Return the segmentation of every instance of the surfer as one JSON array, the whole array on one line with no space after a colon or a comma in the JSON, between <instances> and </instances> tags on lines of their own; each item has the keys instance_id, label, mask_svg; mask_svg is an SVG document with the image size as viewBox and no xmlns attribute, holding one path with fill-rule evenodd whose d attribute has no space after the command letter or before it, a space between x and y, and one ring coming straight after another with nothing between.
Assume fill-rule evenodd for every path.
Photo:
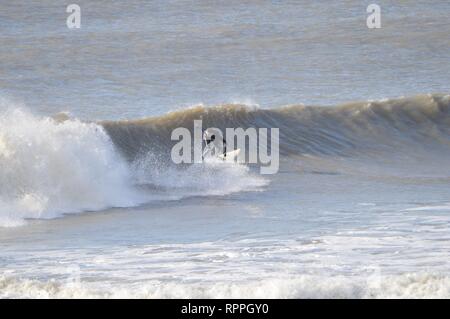
<instances>
[{"instance_id":1,"label":"surfer","mask_svg":"<svg viewBox=\"0 0 450 319\"><path fill-rule=\"evenodd\" d=\"M218 129L213 128L209 128L204 131L203 136L203 140L205 141L206 145L206 146L203 152L203 159L209 153L212 155L216 155L216 156L222 152L224 159L226 156L226 142L220 130Z\"/></svg>"}]
</instances>

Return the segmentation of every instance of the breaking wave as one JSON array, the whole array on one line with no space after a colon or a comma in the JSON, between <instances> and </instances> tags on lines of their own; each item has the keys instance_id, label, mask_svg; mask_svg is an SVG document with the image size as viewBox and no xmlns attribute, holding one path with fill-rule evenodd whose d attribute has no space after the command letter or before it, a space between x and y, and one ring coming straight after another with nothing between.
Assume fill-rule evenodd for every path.
<instances>
[{"instance_id":1,"label":"breaking wave","mask_svg":"<svg viewBox=\"0 0 450 319\"><path fill-rule=\"evenodd\" d=\"M349 157L360 154L385 156L409 150L415 152L422 150L429 153L450 152L450 95L432 94L411 97L369 102L357 102L334 107L311 107L299 105L288 106L275 109L264 109L242 105L223 105L212 107L199 106L170 113L163 116L124 121L83 122L63 113L50 117L37 117L19 108L9 108L0 114L0 226L13 226L23 224L27 218L53 218L69 213L100 210L110 207L130 207L156 200L173 200L188 196L209 195L222 195L249 190L260 190L268 181L254 174L248 166L210 162L182 167L177 167L168 160L174 142L170 138L172 130L177 127L185 127L193 130L193 121L201 119L204 127L233 128L263 127L280 129L280 154L286 157L293 155L340 156ZM220 179L220 188L215 186Z\"/></svg>"},{"instance_id":2,"label":"breaking wave","mask_svg":"<svg viewBox=\"0 0 450 319\"><path fill-rule=\"evenodd\" d=\"M66 121L59 124L51 118L41 118L35 117L19 109L3 113L0 118L0 226L12 226L22 224L25 218L54 218L62 214L101 209L112 206L123 207L135 205L144 200L132 187L130 172L125 161L118 154L109 138L101 126L81 122L77 120Z\"/></svg>"},{"instance_id":3,"label":"breaking wave","mask_svg":"<svg viewBox=\"0 0 450 319\"><path fill-rule=\"evenodd\" d=\"M257 282L218 282L211 284L195 284L157 281L141 283L137 286L129 286L117 284L111 286L107 284L96 285L95 283L83 282L68 282L49 281L43 282L38 280L18 279L12 277L0 276L0 298L245 298L305 298L309 299L326 298L450 298L450 280L448 276L424 273L422 274L408 274L377 277L350 277L340 276L328 277L308 275L300 275L287 278L269 279L264 279Z\"/></svg>"}]
</instances>

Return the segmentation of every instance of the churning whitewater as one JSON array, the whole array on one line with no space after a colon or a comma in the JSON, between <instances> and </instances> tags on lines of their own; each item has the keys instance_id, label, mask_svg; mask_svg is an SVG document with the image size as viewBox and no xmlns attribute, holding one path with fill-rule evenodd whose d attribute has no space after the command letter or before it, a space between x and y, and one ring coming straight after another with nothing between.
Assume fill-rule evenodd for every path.
<instances>
[{"instance_id":1,"label":"churning whitewater","mask_svg":"<svg viewBox=\"0 0 450 319\"><path fill-rule=\"evenodd\" d=\"M114 142L126 157L131 159L144 150L151 149L165 154L171 148L170 133L177 127L192 129L194 120L202 120L204 127L216 127L222 129L239 127L244 128L253 127L280 128L280 149L283 155L296 155L307 154L311 155L348 156L374 151L381 152L410 148L448 145L450 114L450 96L442 94L425 94L418 96L377 101L355 102L329 107L294 105L268 109L236 104L228 104L208 107L196 106L160 116L135 120L100 122Z\"/></svg>"},{"instance_id":2,"label":"churning whitewater","mask_svg":"<svg viewBox=\"0 0 450 319\"><path fill-rule=\"evenodd\" d=\"M133 189L130 173L126 163L115 150L110 139L101 126L91 123L83 123L77 120L70 120L59 123L51 118L34 116L20 109L14 109L0 114L0 226L9 226L21 224L27 218L51 218L62 216L60 214L103 209L109 207L127 207L143 202L143 197Z\"/></svg>"},{"instance_id":3,"label":"churning whitewater","mask_svg":"<svg viewBox=\"0 0 450 319\"><path fill-rule=\"evenodd\" d=\"M16 108L3 112L0 116L0 225L5 227L23 225L25 219L49 219L72 213L101 210L112 207L130 207L156 200L173 200L196 195L222 195L247 189L255 189L266 184L262 178L248 175L248 168L236 165L230 166L219 165L218 161L209 161L202 167L196 166L181 170L164 165L160 155L153 155L152 150L148 149L128 162L114 145L103 127L99 124L82 122L76 119L35 116L25 110ZM212 187L216 180L221 180L221 188ZM169 194L163 192L164 188L176 189ZM152 191L144 191L143 186L153 186Z\"/></svg>"}]
</instances>

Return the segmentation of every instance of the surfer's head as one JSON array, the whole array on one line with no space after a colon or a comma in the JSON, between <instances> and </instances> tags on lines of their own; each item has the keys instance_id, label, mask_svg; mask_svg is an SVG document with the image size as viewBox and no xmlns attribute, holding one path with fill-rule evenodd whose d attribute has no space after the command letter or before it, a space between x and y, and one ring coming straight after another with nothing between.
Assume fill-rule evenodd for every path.
<instances>
[{"instance_id":1,"label":"surfer's head","mask_svg":"<svg viewBox=\"0 0 450 319\"><path fill-rule=\"evenodd\" d=\"M213 142L217 139L220 140L220 137L223 135L217 130L219 129L209 128L205 130L203 134L203 139L208 143Z\"/></svg>"}]
</instances>

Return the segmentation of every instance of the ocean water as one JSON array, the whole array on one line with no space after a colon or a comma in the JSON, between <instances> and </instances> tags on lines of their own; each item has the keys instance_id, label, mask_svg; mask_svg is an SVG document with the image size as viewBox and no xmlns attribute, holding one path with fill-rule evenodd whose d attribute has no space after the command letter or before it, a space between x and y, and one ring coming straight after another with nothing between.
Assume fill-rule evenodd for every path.
<instances>
[{"instance_id":1,"label":"ocean water","mask_svg":"<svg viewBox=\"0 0 450 319\"><path fill-rule=\"evenodd\" d=\"M176 297L239 298L450 298L450 30L448 1L380 1L382 26L379 30L366 28L366 4L357 1L226 1L77 1L81 9L81 29L67 29L66 1L4 1L0 0L0 298L172 298ZM243 165L213 161L198 164L177 166L170 161L171 131L179 126L193 130L193 121L200 119L205 127L280 128L280 169L276 175L260 175L258 165Z\"/></svg>"}]
</instances>

